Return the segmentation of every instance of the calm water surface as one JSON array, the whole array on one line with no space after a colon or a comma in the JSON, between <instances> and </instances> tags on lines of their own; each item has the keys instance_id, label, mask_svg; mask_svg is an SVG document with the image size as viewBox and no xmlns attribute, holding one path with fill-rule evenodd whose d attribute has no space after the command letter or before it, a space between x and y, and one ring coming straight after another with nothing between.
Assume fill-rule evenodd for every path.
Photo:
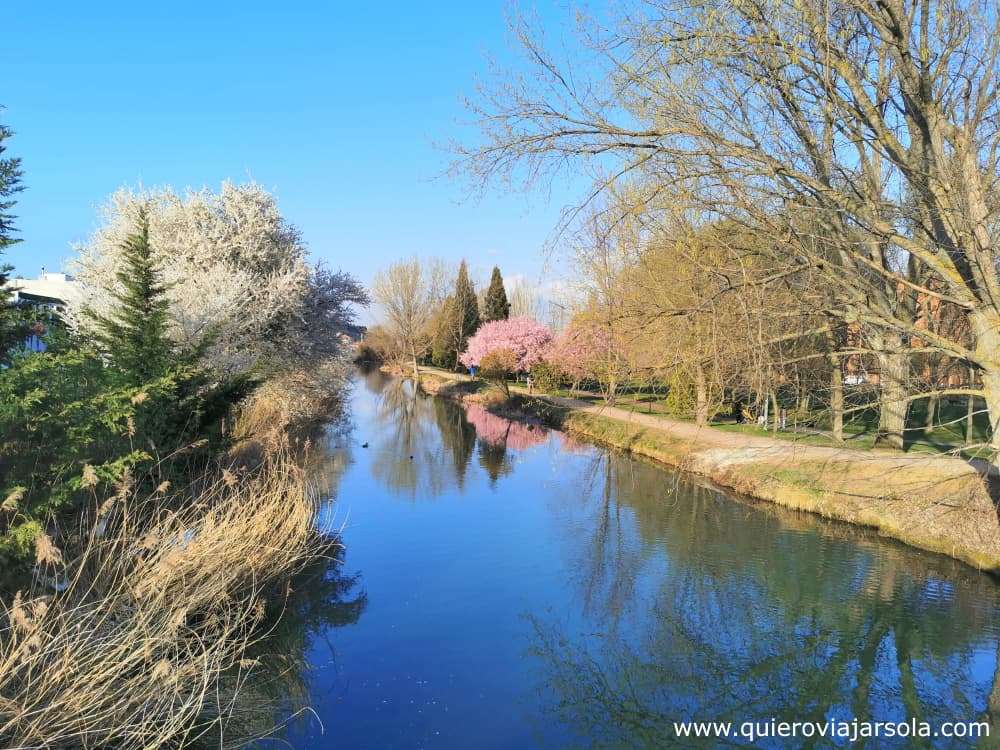
<instances>
[{"instance_id":1,"label":"calm water surface","mask_svg":"<svg viewBox=\"0 0 1000 750\"><path fill-rule=\"evenodd\" d=\"M408 384L374 373L358 377L351 398L351 430L330 433L325 458L332 503L328 522L344 526L344 562L303 592L304 599L283 625L284 637L299 648L288 671L296 677L295 703L315 710L292 721L281 739L296 748L393 748L678 747L671 725L677 719L728 720L920 719L932 722L989 719L989 705L1000 705L998 587L992 580L944 558L923 554L853 528L766 506L752 505L659 467L576 442L559 433L499 419L479 409L414 394ZM913 740L867 747L921 747ZM803 746L786 741L757 746Z\"/></svg>"}]
</instances>

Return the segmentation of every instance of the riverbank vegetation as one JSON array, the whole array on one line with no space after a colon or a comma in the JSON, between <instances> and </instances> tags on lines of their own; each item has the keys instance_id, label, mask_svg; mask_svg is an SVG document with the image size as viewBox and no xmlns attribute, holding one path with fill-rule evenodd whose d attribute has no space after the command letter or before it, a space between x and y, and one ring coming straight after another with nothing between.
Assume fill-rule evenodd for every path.
<instances>
[{"instance_id":1,"label":"riverbank vegetation","mask_svg":"<svg viewBox=\"0 0 1000 750\"><path fill-rule=\"evenodd\" d=\"M48 306L30 302L0 305L4 334L0 375L0 625L0 743L7 747L130 747L189 746L211 731L218 741L241 713L240 688L257 666L253 655L289 601L291 580L336 551L336 536L319 522L319 489L309 474L309 429L335 415L346 382L347 334L368 294L350 276L309 264L299 232L282 218L274 198L258 186L224 184L220 192L120 191L104 207L101 226L77 252L77 296ZM11 209L22 178L19 160L0 160L0 250L17 241ZM255 724L254 733L267 733L271 718ZM21 344L32 333L33 347Z\"/></svg>"},{"instance_id":2,"label":"riverbank vegetation","mask_svg":"<svg viewBox=\"0 0 1000 750\"><path fill-rule=\"evenodd\" d=\"M720 418L756 422L774 431L812 429L839 443L863 433L876 445L902 450L913 443L995 459L998 453L1000 289L996 268L996 158L1000 21L990 3L855 2L832 9L823 3L775 0L761 5L696 6L666 2L640 2L605 23L595 17L579 25L579 46L558 55L528 19L516 18L512 28L534 76L500 76L473 105L481 124L481 139L455 146L455 170L479 187L495 182L533 185L568 174L597 176L592 191L568 216L558 235L572 256L580 299L569 329L589 344L599 362L575 372L612 402L625 392L703 424Z\"/></svg>"}]
</instances>

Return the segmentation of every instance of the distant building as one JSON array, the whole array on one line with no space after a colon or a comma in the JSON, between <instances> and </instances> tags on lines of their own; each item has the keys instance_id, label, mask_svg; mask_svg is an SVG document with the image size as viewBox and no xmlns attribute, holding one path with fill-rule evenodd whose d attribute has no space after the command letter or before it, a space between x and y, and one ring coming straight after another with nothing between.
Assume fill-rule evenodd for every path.
<instances>
[{"instance_id":1,"label":"distant building","mask_svg":"<svg viewBox=\"0 0 1000 750\"><path fill-rule=\"evenodd\" d=\"M79 286L72 276L62 273L47 273L43 270L36 279L11 278L5 288L9 294L9 303L20 307L50 310L60 315L64 313L68 305L80 296ZM44 323L39 322L31 327L30 333L22 345L25 350L35 352L44 352L47 347L44 339L46 328Z\"/></svg>"},{"instance_id":2,"label":"distant building","mask_svg":"<svg viewBox=\"0 0 1000 750\"><path fill-rule=\"evenodd\" d=\"M16 305L43 307L59 313L65 312L67 305L80 297L80 287L73 277L64 273L46 273L43 268L42 272L36 279L20 278L11 278L6 287L11 294L11 302Z\"/></svg>"}]
</instances>

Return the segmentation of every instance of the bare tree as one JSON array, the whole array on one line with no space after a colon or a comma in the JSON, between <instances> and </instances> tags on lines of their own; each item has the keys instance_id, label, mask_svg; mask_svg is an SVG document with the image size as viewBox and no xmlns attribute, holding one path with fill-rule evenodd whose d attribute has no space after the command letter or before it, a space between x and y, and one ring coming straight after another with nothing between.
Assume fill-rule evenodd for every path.
<instances>
[{"instance_id":1,"label":"bare tree","mask_svg":"<svg viewBox=\"0 0 1000 750\"><path fill-rule=\"evenodd\" d=\"M515 28L534 69L534 76L511 78L488 91L479 109L485 142L459 152L458 167L485 181L523 171L529 181L563 168L600 168L593 194L634 174L654 177L649 184L685 188L709 210L770 233L787 264L808 267L830 291L819 310L864 335L857 345L879 364L884 409L880 429L890 444L901 446L907 403L928 394L911 393L911 356L929 348L976 369L994 429L990 448L1000 454L1000 289L994 238L1000 205L996 198L1000 125L1000 17L992 0L749 0L696 3L650 0L605 31L595 24L583 35L592 52L585 71L556 61L522 23ZM955 338L920 323L915 309L928 297L953 305L969 319L969 337Z\"/></svg>"},{"instance_id":2,"label":"bare tree","mask_svg":"<svg viewBox=\"0 0 1000 750\"><path fill-rule=\"evenodd\" d=\"M422 261L416 257L391 265L377 274L372 285L372 298L380 307L385 319L385 325L397 342L397 349L410 360L415 381L419 382L419 360L430 343L432 335L431 321L444 297L447 280L447 272L443 264L435 261Z\"/></svg>"}]
</instances>

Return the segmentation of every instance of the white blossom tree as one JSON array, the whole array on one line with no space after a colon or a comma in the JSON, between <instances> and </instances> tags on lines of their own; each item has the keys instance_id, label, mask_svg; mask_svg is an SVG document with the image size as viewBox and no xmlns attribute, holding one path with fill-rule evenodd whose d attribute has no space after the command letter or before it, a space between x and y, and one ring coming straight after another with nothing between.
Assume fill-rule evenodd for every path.
<instances>
[{"instance_id":1,"label":"white blossom tree","mask_svg":"<svg viewBox=\"0 0 1000 750\"><path fill-rule=\"evenodd\" d=\"M338 352L340 333L354 321L352 305L368 302L364 289L347 274L311 266L299 231L281 216L275 198L256 183L237 185L226 181L217 194L204 189L180 194L170 188L116 191L102 209L102 224L85 244L79 247L74 269L82 288L81 299L69 310L72 324L85 332L88 320L79 313L85 306L104 314L114 302L115 272L121 260L121 248L139 208L144 206L149 220L151 245L167 286L171 307L171 335L183 348L200 353L203 363L224 376L262 368L274 368L319 356L330 356Z\"/></svg>"}]
</instances>

